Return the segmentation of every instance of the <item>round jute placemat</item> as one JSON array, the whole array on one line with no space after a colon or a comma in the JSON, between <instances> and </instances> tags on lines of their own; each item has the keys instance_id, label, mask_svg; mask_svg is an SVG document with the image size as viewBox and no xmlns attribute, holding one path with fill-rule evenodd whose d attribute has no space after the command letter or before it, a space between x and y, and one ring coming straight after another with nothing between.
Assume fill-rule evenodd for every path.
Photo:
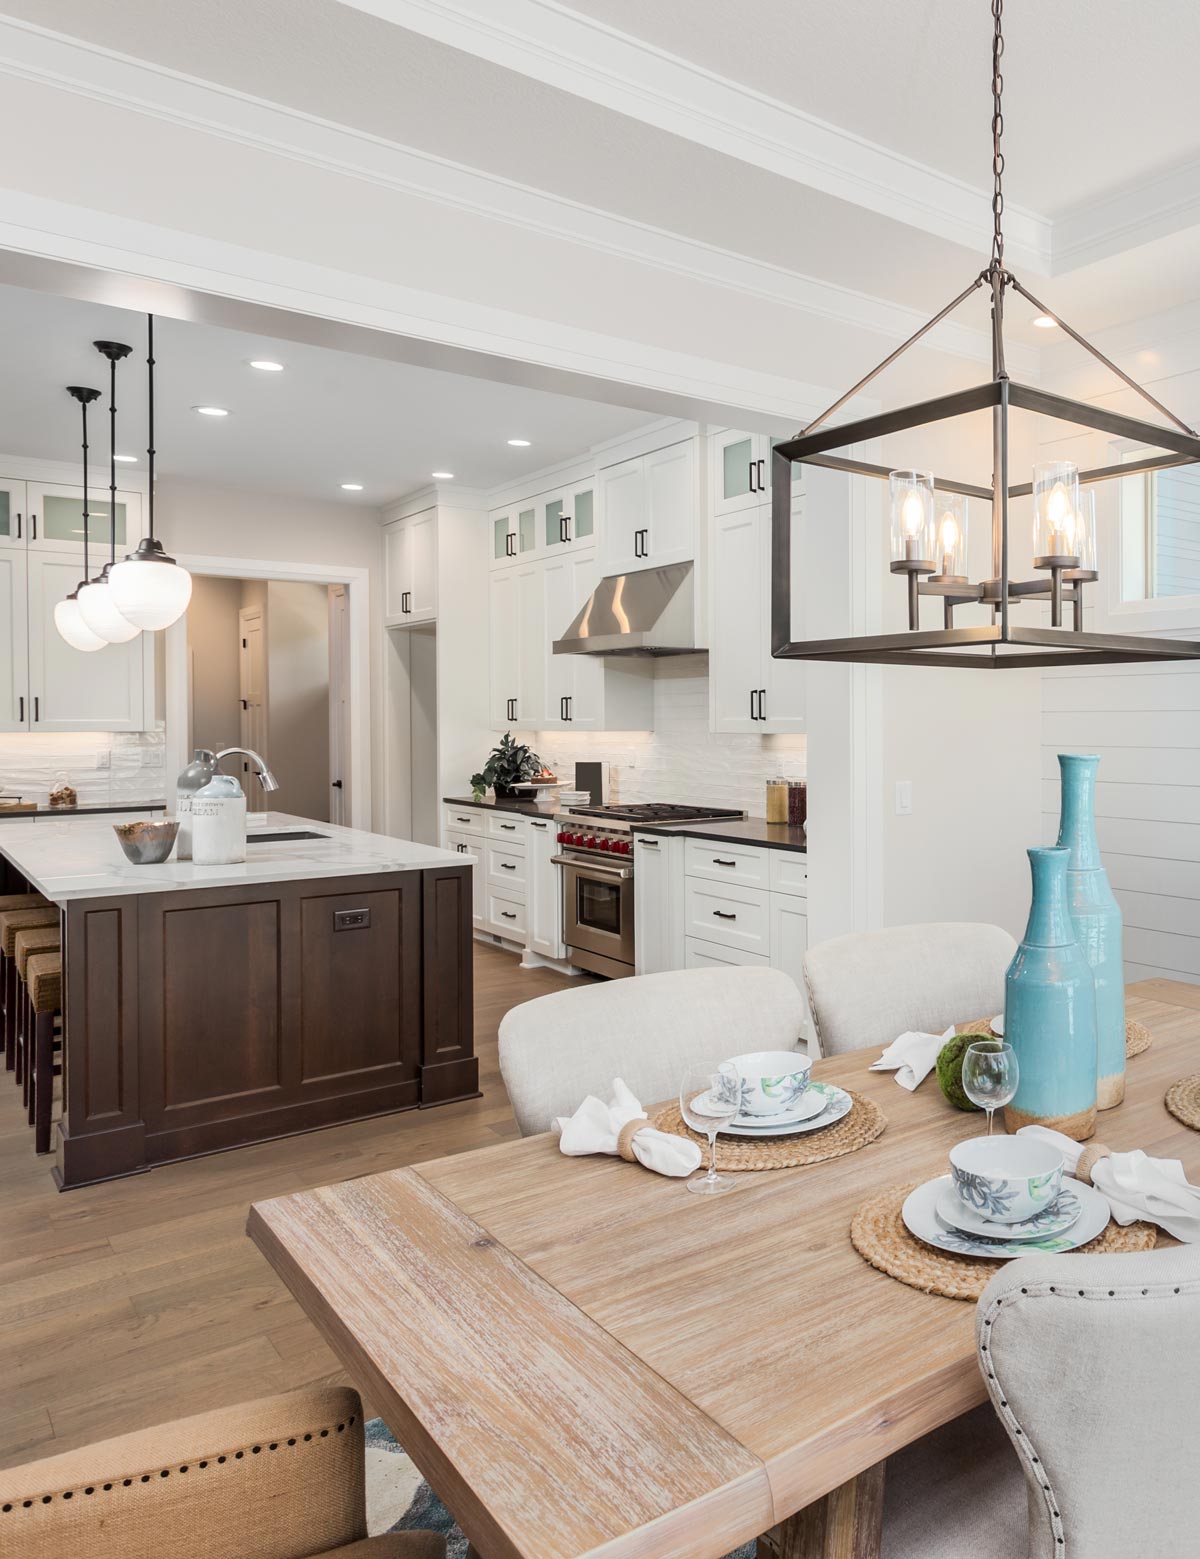
<instances>
[{"instance_id":1,"label":"round jute placemat","mask_svg":"<svg viewBox=\"0 0 1200 1559\"><path fill-rule=\"evenodd\" d=\"M909 1232L902 1219L902 1205L915 1185L884 1187L860 1206L851 1224L850 1237L855 1249L868 1263L909 1286L925 1292L955 1299L976 1300L1003 1261L946 1252L925 1244ZM1156 1232L1153 1225L1136 1222L1123 1227L1111 1220L1103 1232L1079 1250L1091 1254L1129 1253L1151 1249L1155 1246Z\"/></svg>"},{"instance_id":2,"label":"round jute placemat","mask_svg":"<svg viewBox=\"0 0 1200 1559\"><path fill-rule=\"evenodd\" d=\"M718 1136L716 1162L718 1171L760 1171L810 1165L848 1154L872 1142L885 1130L887 1119L880 1106L850 1089L854 1105L846 1116L822 1130L779 1139ZM683 1122L679 1106L676 1100L662 1106L650 1116L651 1124L659 1130L688 1138L704 1147L707 1164L707 1138L693 1131Z\"/></svg>"},{"instance_id":3,"label":"round jute placemat","mask_svg":"<svg viewBox=\"0 0 1200 1559\"><path fill-rule=\"evenodd\" d=\"M1164 1102L1169 1112L1184 1124L1195 1130L1200 1131L1200 1072L1183 1078L1173 1084L1166 1094Z\"/></svg>"},{"instance_id":4,"label":"round jute placemat","mask_svg":"<svg viewBox=\"0 0 1200 1559\"><path fill-rule=\"evenodd\" d=\"M1149 1049L1153 1041L1150 1031L1143 1025L1132 1020L1126 1020L1126 1060L1138 1055ZM995 1036L988 1019L981 1019L974 1022L957 1024L956 1032L960 1034L976 1032Z\"/></svg>"}]
</instances>

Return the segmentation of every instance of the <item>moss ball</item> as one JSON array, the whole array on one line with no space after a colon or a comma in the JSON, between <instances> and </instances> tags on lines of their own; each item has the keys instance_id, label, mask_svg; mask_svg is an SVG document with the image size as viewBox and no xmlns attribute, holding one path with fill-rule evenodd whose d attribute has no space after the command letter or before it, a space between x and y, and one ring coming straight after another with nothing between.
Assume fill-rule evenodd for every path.
<instances>
[{"instance_id":1,"label":"moss ball","mask_svg":"<svg viewBox=\"0 0 1200 1559\"><path fill-rule=\"evenodd\" d=\"M941 1049L936 1060L936 1071L939 1085L944 1096L955 1108L964 1111L978 1112L980 1108L967 1097L962 1087L962 1067L966 1050L971 1043L992 1036L981 1032L959 1034L950 1038Z\"/></svg>"}]
</instances>

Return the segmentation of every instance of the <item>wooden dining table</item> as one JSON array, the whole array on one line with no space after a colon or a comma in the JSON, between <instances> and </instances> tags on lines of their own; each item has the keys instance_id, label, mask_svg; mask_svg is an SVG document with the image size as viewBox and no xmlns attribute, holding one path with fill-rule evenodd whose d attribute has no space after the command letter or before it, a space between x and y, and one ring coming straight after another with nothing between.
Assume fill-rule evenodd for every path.
<instances>
[{"instance_id":1,"label":"wooden dining table","mask_svg":"<svg viewBox=\"0 0 1200 1559\"><path fill-rule=\"evenodd\" d=\"M552 1135L533 1137L254 1205L247 1229L484 1559L716 1559L749 1540L786 1559L841 1555L865 1559L878 1550L885 1458L986 1399L975 1351L974 1305L922 1293L869 1266L850 1245L849 1225L861 1201L886 1184L909 1185L943 1171L949 1147L978 1125L945 1102L932 1078L910 1094L888 1073L869 1072L877 1048L817 1061L813 1075L872 1097L888 1116L884 1135L859 1151L814 1166L742 1175L732 1192L711 1200L617 1158L565 1158ZM1101 1116L1096 1141L1182 1160L1190 1179L1200 1182L1200 1137L1166 1112L1162 1097L1175 1078L1200 1069L1200 988L1152 979L1129 988L1128 1014L1152 1030L1153 1047L1129 1062L1125 1103Z\"/></svg>"}]
</instances>

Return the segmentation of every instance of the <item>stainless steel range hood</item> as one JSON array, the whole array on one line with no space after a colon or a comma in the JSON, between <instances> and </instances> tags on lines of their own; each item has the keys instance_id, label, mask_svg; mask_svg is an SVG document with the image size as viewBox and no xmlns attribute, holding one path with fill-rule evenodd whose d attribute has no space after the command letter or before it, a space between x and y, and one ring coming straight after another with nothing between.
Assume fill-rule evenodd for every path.
<instances>
[{"instance_id":1,"label":"stainless steel range hood","mask_svg":"<svg viewBox=\"0 0 1200 1559\"><path fill-rule=\"evenodd\" d=\"M560 639L553 642L554 654L635 655L663 656L697 653L695 638L694 570L691 561L604 577Z\"/></svg>"}]
</instances>

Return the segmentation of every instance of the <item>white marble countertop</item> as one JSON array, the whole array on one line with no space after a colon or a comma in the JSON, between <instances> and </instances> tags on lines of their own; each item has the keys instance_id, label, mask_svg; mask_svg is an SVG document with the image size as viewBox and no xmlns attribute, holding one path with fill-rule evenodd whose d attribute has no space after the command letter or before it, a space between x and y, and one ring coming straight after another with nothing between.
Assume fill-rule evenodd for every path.
<instances>
[{"instance_id":1,"label":"white marble countertop","mask_svg":"<svg viewBox=\"0 0 1200 1559\"><path fill-rule=\"evenodd\" d=\"M25 824L11 819L0 832L0 851L45 897L58 904L77 899L329 877L378 874L440 866L464 866L464 855L400 839L275 812L250 814L246 862L211 867L171 858L161 865L134 865L125 858L110 819L65 818L55 822L43 817ZM328 837L254 844L255 832L308 828Z\"/></svg>"}]
</instances>

